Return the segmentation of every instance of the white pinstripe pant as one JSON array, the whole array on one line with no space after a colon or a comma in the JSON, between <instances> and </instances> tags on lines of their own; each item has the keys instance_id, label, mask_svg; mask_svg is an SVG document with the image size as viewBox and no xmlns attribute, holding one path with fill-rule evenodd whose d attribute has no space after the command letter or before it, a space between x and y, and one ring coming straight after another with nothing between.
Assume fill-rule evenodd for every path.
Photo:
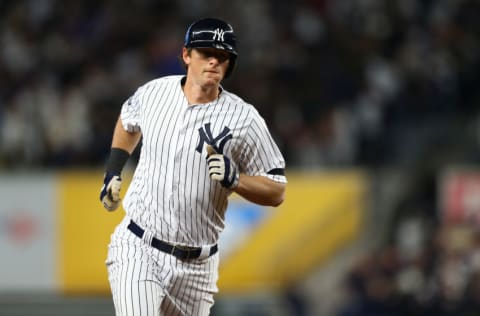
<instances>
[{"instance_id":1,"label":"white pinstripe pant","mask_svg":"<svg viewBox=\"0 0 480 316\"><path fill-rule=\"evenodd\" d=\"M217 286L219 257L218 252L207 259L199 260L182 261L171 255L162 252L148 245L142 240L129 231L126 227L127 220L123 220L116 230L109 246L108 257L106 261L115 309L117 316L190 315L208 315L214 302L213 295L218 292Z\"/></svg>"}]
</instances>

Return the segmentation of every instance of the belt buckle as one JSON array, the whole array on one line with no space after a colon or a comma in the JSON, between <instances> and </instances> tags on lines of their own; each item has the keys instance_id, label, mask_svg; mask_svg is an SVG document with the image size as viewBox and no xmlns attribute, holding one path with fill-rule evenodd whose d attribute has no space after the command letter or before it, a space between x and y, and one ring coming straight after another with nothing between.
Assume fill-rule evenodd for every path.
<instances>
[{"instance_id":1,"label":"belt buckle","mask_svg":"<svg viewBox=\"0 0 480 316\"><path fill-rule=\"evenodd\" d=\"M186 246L178 245L172 245L172 249L170 253L172 255L176 257L174 253L175 251L175 249L177 249L185 253L186 253L186 257L180 259L186 260L190 259L191 252L192 252L190 247Z\"/></svg>"},{"instance_id":2,"label":"belt buckle","mask_svg":"<svg viewBox=\"0 0 480 316\"><path fill-rule=\"evenodd\" d=\"M189 260L192 252L193 250L193 248L188 246L177 245L174 247L186 253L186 257L182 259L186 260Z\"/></svg>"}]
</instances>

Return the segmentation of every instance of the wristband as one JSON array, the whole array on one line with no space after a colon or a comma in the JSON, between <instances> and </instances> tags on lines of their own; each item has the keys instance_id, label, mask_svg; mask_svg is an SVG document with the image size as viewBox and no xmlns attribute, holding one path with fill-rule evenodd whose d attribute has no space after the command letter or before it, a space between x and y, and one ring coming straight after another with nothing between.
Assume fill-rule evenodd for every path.
<instances>
[{"instance_id":1,"label":"wristband","mask_svg":"<svg viewBox=\"0 0 480 316\"><path fill-rule=\"evenodd\" d=\"M121 173L123 168L128 160L130 156L130 155L126 150L119 148L112 148L108 159L106 165L106 169L107 173L112 173L118 175L122 174Z\"/></svg>"}]
</instances>

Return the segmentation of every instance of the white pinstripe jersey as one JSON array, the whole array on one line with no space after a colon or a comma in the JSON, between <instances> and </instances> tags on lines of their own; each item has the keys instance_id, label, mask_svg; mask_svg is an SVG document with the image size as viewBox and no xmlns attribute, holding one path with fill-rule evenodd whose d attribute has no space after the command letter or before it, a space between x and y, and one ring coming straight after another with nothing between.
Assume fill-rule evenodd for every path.
<instances>
[{"instance_id":1,"label":"white pinstripe jersey","mask_svg":"<svg viewBox=\"0 0 480 316\"><path fill-rule=\"evenodd\" d=\"M218 236L224 227L224 217L227 206L227 199L231 191L222 187L220 183L210 179L206 159L206 147L207 143L217 146L238 167L240 171L249 175L261 175L282 183L286 183L286 176L278 174L268 174L269 170L285 169L285 162L277 146L271 136L263 119L255 108L235 95L223 89L218 98L211 103L196 105L189 105L181 87L182 76L169 76L150 81L141 87L122 105L121 120L124 128L129 131L140 130L143 136L140 157L131 183L124 199L123 205L126 212L137 224L153 232L157 238L170 242L193 246L211 245L217 242Z\"/></svg>"}]
</instances>

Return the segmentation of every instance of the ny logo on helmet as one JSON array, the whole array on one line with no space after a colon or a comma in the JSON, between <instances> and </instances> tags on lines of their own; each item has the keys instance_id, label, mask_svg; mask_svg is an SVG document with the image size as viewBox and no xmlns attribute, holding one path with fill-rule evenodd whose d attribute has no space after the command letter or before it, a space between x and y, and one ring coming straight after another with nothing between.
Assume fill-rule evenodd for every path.
<instances>
[{"instance_id":1,"label":"ny logo on helmet","mask_svg":"<svg viewBox=\"0 0 480 316\"><path fill-rule=\"evenodd\" d=\"M211 127L211 123L206 123L205 126L198 129L200 139L196 149L197 152L202 153L203 148L205 143L209 145L213 146L218 153L223 153L223 149L225 145L229 140L233 138L229 128L225 126L220 134L215 137L212 134Z\"/></svg>"},{"instance_id":2,"label":"ny logo on helmet","mask_svg":"<svg viewBox=\"0 0 480 316\"><path fill-rule=\"evenodd\" d=\"M213 40L219 41L223 42L224 41L224 37L225 31L219 28L218 28L214 30Z\"/></svg>"}]
</instances>

